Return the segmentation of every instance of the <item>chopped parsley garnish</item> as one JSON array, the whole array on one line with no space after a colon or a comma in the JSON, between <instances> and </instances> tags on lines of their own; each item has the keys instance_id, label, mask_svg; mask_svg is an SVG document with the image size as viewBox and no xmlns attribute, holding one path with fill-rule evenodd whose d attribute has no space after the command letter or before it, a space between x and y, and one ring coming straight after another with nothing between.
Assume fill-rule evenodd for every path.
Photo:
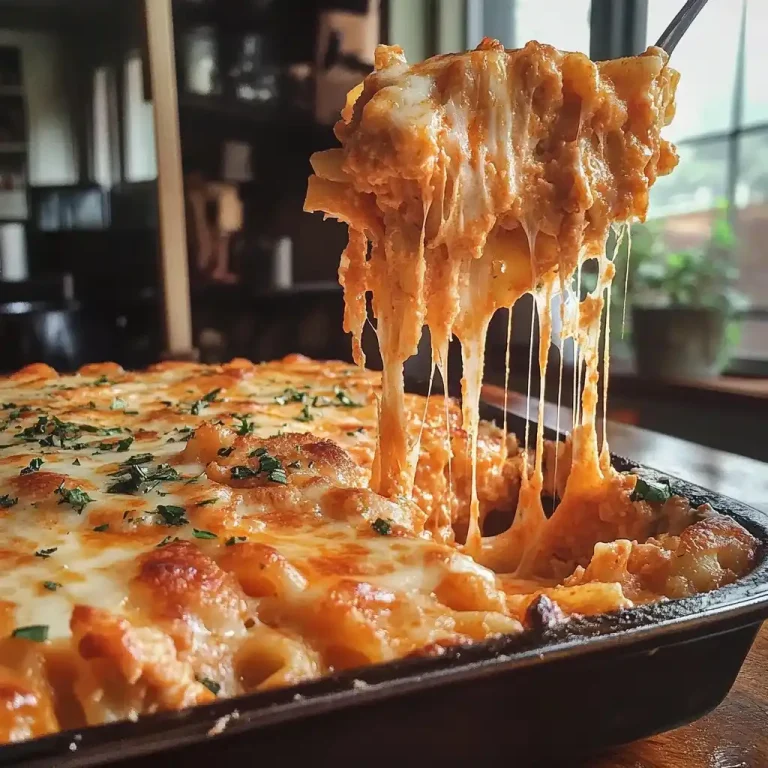
<instances>
[{"instance_id":1,"label":"chopped parsley garnish","mask_svg":"<svg viewBox=\"0 0 768 768\"><path fill-rule=\"evenodd\" d=\"M233 546L239 543L242 543L246 541L246 536L233 536L226 540L225 545L228 546Z\"/></svg>"},{"instance_id":2,"label":"chopped parsley garnish","mask_svg":"<svg viewBox=\"0 0 768 768\"><path fill-rule=\"evenodd\" d=\"M298 459L286 465L286 468L295 469L300 469L301 467L301 463Z\"/></svg>"},{"instance_id":3,"label":"chopped parsley garnish","mask_svg":"<svg viewBox=\"0 0 768 768\"><path fill-rule=\"evenodd\" d=\"M217 395L221 392L221 388L217 388L204 395L198 400L192 403L190 411L192 415L197 415L211 403L216 402Z\"/></svg>"},{"instance_id":4,"label":"chopped parsley garnish","mask_svg":"<svg viewBox=\"0 0 768 768\"><path fill-rule=\"evenodd\" d=\"M214 504L219 500L216 498L210 498L199 502L194 506L199 507L206 506L209 505Z\"/></svg>"},{"instance_id":5,"label":"chopped parsley garnish","mask_svg":"<svg viewBox=\"0 0 768 768\"><path fill-rule=\"evenodd\" d=\"M18 503L18 497L12 497L7 494L0 497L0 508L10 508Z\"/></svg>"},{"instance_id":6,"label":"chopped parsley garnish","mask_svg":"<svg viewBox=\"0 0 768 768\"><path fill-rule=\"evenodd\" d=\"M126 401L121 398L117 397L112 400L110 406L110 410L124 410L127 404Z\"/></svg>"},{"instance_id":7,"label":"chopped parsley garnish","mask_svg":"<svg viewBox=\"0 0 768 768\"><path fill-rule=\"evenodd\" d=\"M2 403L2 405L0 405L0 409L5 410L14 409L18 407L16 403L10 402L6 402L8 403Z\"/></svg>"},{"instance_id":8,"label":"chopped parsley garnish","mask_svg":"<svg viewBox=\"0 0 768 768\"><path fill-rule=\"evenodd\" d=\"M22 430L19 436L25 439L37 439L38 436L46 433L48 424L48 415L39 416L35 424Z\"/></svg>"},{"instance_id":9,"label":"chopped parsley garnish","mask_svg":"<svg viewBox=\"0 0 768 768\"><path fill-rule=\"evenodd\" d=\"M390 535L392 531L392 527L391 523L387 520L383 518L378 518L370 524L371 526L376 533L383 536Z\"/></svg>"},{"instance_id":10,"label":"chopped parsley garnish","mask_svg":"<svg viewBox=\"0 0 768 768\"><path fill-rule=\"evenodd\" d=\"M231 478L237 480L243 480L258 476L258 470L254 470L249 467L241 465L232 467L230 471Z\"/></svg>"},{"instance_id":11,"label":"chopped parsley garnish","mask_svg":"<svg viewBox=\"0 0 768 768\"><path fill-rule=\"evenodd\" d=\"M206 677L196 677L197 681L204 686L216 696L220 692L221 686L220 684Z\"/></svg>"},{"instance_id":12,"label":"chopped parsley garnish","mask_svg":"<svg viewBox=\"0 0 768 768\"><path fill-rule=\"evenodd\" d=\"M217 539L217 534L211 532L206 530L193 529L193 537L200 539Z\"/></svg>"},{"instance_id":13,"label":"chopped parsley garnish","mask_svg":"<svg viewBox=\"0 0 768 768\"><path fill-rule=\"evenodd\" d=\"M299 421L304 422L314 421L314 417L311 413L309 409L309 405L305 404L301 410L300 415L295 418Z\"/></svg>"},{"instance_id":14,"label":"chopped parsley garnish","mask_svg":"<svg viewBox=\"0 0 768 768\"><path fill-rule=\"evenodd\" d=\"M180 506L170 505L159 505L154 512L161 517L164 525L171 527L176 527L185 525L189 522L185 515L185 508Z\"/></svg>"},{"instance_id":15,"label":"chopped parsley garnish","mask_svg":"<svg viewBox=\"0 0 768 768\"><path fill-rule=\"evenodd\" d=\"M331 400L324 396L315 396L312 401L311 405L316 408L320 408L329 406L333 404Z\"/></svg>"},{"instance_id":16,"label":"chopped parsley garnish","mask_svg":"<svg viewBox=\"0 0 768 768\"><path fill-rule=\"evenodd\" d=\"M99 450L104 451L116 450L118 452L124 452L128 451L134 441L134 437L128 437L112 443L100 443L98 446Z\"/></svg>"},{"instance_id":17,"label":"chopped parsley garnish","mask_svg":"<svg viewBox=\"0 0 768 768\"><path fill-rule=\"evenodd\" d=\"M154 489L160 482L180 480L180 476L174 468L167 464L160 464L153 470L137 465L130 465L120 469L116 472L110 474L110 476L119 478L117 482L107 488L107 493L128 494L144 494Z\"/></svg>"},{"instance_id":18,"label":"chopped parsley garnish","mask_svg":"<svg viewBox=\"0 0 768 768\"><path fill-rule=\"evenodd\" d=\"M20 474L25 475L33 473L39 471L40 467L43 465L44 461L42 458L38 457L31 460L28 466L21 470Z\"/></svg>"},{"instance_id":19,"label":"chopped parsley garnish","mask_svg":"<svg viewBox=\"0 0 768 768\"><path fill-rule=\"evenodd\" d=\"M44 559L51 557L51 555L57 551L58 547L53 547L49 548L41 549L35 552L35 556L40 557Z\"/></svg>"},{"instance_id":20,"label":"chopped parsley garnish","mask_svg":"<svg viewBox=\"0 0 768 768\"><path fill-rule=\"evenodd\" d=\"M25 440L38 440L39 444L44 447L54 446L57 439L60 447L65 448L67 442L77 439L84 433L98 434L105 436L118 434L123 431L121 427L100 427L63 421L55 416L50 419L46 414L39 417L35 424L23 430L16 436ZM84 443L78 443L70 447L75 450L79 450L90 446Z\"/></svg>"},{"instance_id":21,"label":"chopped parsley garnish","mask_svg":"<svg viewBox=\"0 0 768 768\"><path fill-rule=\"evenodd\" d=\"M268 475L268 479L272 482L285 485L288 481L286 473L284 469L280 468L271 471Z\"/></svg>"},{"instance_id":22,"label":"chopped parsley garnish","mask_svg":"<svg viewBox=\"0 0 768 768\"><path fill-rule=\"evenodd\" d=\"M100 525L93 528L94 533L95 532L104 532L108 530L109 528L109 523L105 523Z\"/></svg>"},{"instance_id":23,"label":"chopped parsley garnish","mask_svg":"<svg viewBox=\"0 0 768 768\"><path fill-rule=\"evenodd\" d=\"M137 466L142 464L151 463L154 459L153 453L143 453L130 457L121 463L120 466L124 467L133 466Z\"/></svg>"},{"instance_id":24,"label":"chopped parsley garnish","mask_svg":"<svg viewBox=\"0 0 768 768\"><path fill-rule=\"evenodd\" d=\"M361 427L356 430L346 432L347 436L354 437L355 437L361 434L365 431L363 427Z\"/></svg>"},{"instance_id":25,"label":"chopped parsley garnish","mask_svg":"<svg viewBox=\"0 0 768 768\"><path fill-rule=\"evenodd\" d=\"M62 586L62 584L54 581L44 581L43 586L46 590L51 591L55 591Z\"/></svg>"},{"instance_id":26,"label":"chopped parsley garnish","mask_svg":"<svg viewBox=\"0 0 768 768\"><path fill-rule=\"evenodd\" d=\"M222 448L217 451L217 455L223 457L228 457L234 450L234 446L229 446L231 447L226 447Z\"/></svg>"},{"instance_id":27,"label":"chopped parsley garnish","mask_svg":"<svg viewBox=\"0 0 768 768\"><path fill-rule=\"evenodd\" d=\"M235 430L237 435L244 436L250 434L254 431L256 427L255 423L249 421L247 415L242 417L235 417L240 423Z\"/></svg>"},{"instance_id":28,"label":"chopped parsley garnish","mask_svg":"<svg viewBox=\"0 0 768 768\"><path fill-rule=\"evenodd\" d=\"M631 501L646 501L656 503L664 503L670 498L672 494L668 483L646 480L642 478L638 478L634 489L630 497Z\"/></svg>"},{"instance_id":29,"label":"chopped parsley garnish","mask_svg":"<svg viewBox=\"0 0 768 768\"><path fill-rule=\"evenodd\" d=\"M307 392L300 392L296 389L287 387L281 395L275 396L274 400L280 405L284 405L290 402L295 402L304 403L307 397Z\"/></svg>"},{"instance_id":30,"label":"chopped parsley garnish","mask_svg":"<svg viewBox=\"0 0 768 768\"><path fill-rule=\"evenodd\" d=\"M257 477L261 475L265 475L269 481L279 484L287 484L288 481L286 472L278 458L271 456L265 448L259 448L249 454L249 457L259 458L259 466L257 470L246 466L240 465L230 468L230 474L233 480L242 480Z\"/></svg>"},{"instance_id":31,"label":"chopped parsley garnish","mask_svg":"<svg viewBox=\"0 0 768 768\"><path fill-rule=\"evenodd\" d=\"M25 639L36 642L44 642L48 639L49 625L28 625L30 626L19 627L12 631L12 637Z\"/></svg>"},{"instance_id":32,"label":"chopped parsley garnish","mask_svg":"<svg viewBox=\"0 0 768 768\"><path fill-rule=\"evenodd\" d=\"M102 375L92 383L95 386L103 386L108 385L111 383L106 375Z\"/></svg>"},{"instance_id":33,"label":"chopped parsley garnish","mask_svg":"<svg viewBox=\"0 0 768 768\"><path fill-rule=\"evenodd\" d=\"M266 473L272 472L274 470L281 468L281 463L279 459L268 454L265 454L259 457L259 472Z\"/></svg>"},{"instance_id":34,"label":"chopped parsley garnish","mask_svg":"<svg viewBox=\"0 0 768 768\"><path fill-rule=\"evenodd\" d=\"M340 405L344 407L361 407L361 404L354 401L341 389L337 388L335 392L336 399L338 400Z\"/></svg>"},{"instance_id":35,"label":"chopped parsley garnish","mask_svg":"<svg viewBox=\"0 0 768 768\"><path fill-rule=\"evenodd\" d=\"M64 488L62 485L54 491L62 497L58 504L67 503L80 515L87 504L93 501L86 492L78 487L71 489Z\"/></svg>"},{"instance_id":36,"label":"chopped parsley garnish","mask_svg":"<svg viewBox=\"0 0 768 768\"><path fill-rule=\"evenodd\" d=\"M156 545L156 548L161 548L171 543L180 541L179 537L173 537L168 535Z\"/></svg>"}]
</instances>

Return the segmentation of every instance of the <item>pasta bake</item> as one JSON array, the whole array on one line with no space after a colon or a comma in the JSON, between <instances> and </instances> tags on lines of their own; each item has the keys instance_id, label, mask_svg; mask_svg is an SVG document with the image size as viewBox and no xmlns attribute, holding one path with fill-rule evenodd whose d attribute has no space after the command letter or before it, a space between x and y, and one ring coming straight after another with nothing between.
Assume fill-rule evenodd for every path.
<instances>
[{"instance_id":1,"label":"pasta bake","mask_svg":"<svg viewBox=\"0 0 768 768\"><path fill-rule=\"evenodd\" d=\"M166 362L140 373L127 373L115 364L91 365L72 376L36 364L0 381L0 542L0 740L17 741L67 728L109 722L298 682L336 671L416 654L441 654L447 647L523 631L531 608L544 594L566 615L598 613L716 588L747 572L756 557L757 541L730 519L623 475L612 495L567 534L568 560L558 564L567 577L524 578L486 568L456 547L468 528L472 472L458 406L451 402L447 429L442 401L406 396L409 436L423 433L413 498L387 499L368 488L375 448L380 376L353 366L294 358L258 366L239 359L221 367ZM514 437L483 421L478 431L477 492L481 514L516 508L525 455ZM553 445L544 458L546 483L555 485ZM453 445L450 485L445 443ZM568 457L561 456L558 473L567 476Z\"/></svg>"},{"instance_id":2,"label":"pasta bake","mask_svg":"<svg viewBox=\"0 0 768 768\"><path fill-rule=\"evenodd\" d=\"M93 364L69 376L37 363L0 380L0 742L15 742L65 729L121 720L293 684L335 672L521 633L545 610L562 620L716 589L750 571L758 555L758 541L732 519L674 495L668 486L616 471L596 433L599 324L615 266L604 248L610 226L644 216L650 185L675 165L674 151L659 135L673 113L677 77L658 48L635 58L599 64L534 42L517 52L485 40L475 52L439 57L410 68L396 46L377 49L375 70L351 96L336 131L342 147L314 156L306 207L347 221L351 235L339 268L356 365L294 357L261 365L238 359L219 366L168 362L130 373L113 363ZM541 376L547 367L551 296L563 295L563 329L582 349L581 408L568 441L545 442L541 425L530 443L478 417L485 332L493 312L532 292L539 310ZM435 366L446 377L448 340L459 337L464 353L463 402L405 393L402 364L414 352L424 324L430 328ZM364 369L361 339L370 291L384 365L382 375ZM590 257L598 260L598 288L582 300L577 289L583 263ZM545 515L544 500L559 503Z\"/></svg>"}]
</instances>

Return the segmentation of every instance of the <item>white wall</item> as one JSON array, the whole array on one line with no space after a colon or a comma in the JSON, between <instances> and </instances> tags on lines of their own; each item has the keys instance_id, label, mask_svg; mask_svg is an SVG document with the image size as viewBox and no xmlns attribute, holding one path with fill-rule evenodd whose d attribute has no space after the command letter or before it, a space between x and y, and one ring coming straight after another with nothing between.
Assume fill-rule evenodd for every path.
<instances>
[{"instance_id":1,"label":"white wall","mask_svg":"<svg viewBox=\"0 0 768 768\"><path fill-rule=\"evenodd\" d=\"M77 183L78 177L76 137L72 117L72 108L67 87L68 62L63 47L54 35L39 32L0 30L0 45L18 46L22 53L22 67L27 111L28 151L28 181L30 185L55 185Z\"/></svg>"}]
</instances>

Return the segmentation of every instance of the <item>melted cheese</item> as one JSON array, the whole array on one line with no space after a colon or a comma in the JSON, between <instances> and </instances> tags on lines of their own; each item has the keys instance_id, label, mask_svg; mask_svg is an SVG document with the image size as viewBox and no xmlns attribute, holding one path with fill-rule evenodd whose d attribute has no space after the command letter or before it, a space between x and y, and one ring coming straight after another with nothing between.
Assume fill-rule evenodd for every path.
<instances>
[{"instance_id":1,"label":"melted cheese","mask_svg":"<svg viewBox=\"0 0 768 768\"><path fill-rule=\"evenodd\" d=\"M403 362L416 351L423 325L430 329L434 360L444 366L448 343L454 334L461 342L463 361L463 425L468 435L473 470L466 552L491 564L547 573L551 552L544 544L547 525L541 506L543 438L540 426L531 478L525 471L516 523L505 536L483 541L474 473L485 340L490 320L499 307L510 308L525 292L535 294L542 341L538 357L542 375L547 363L551 322L549 304L557 287L572 317L564 318L564 336L573 337L583 353L585 374L573 443L577 457L559 518L568 518L567 509L610 480L599 467L595 423L600 316L614 267L604 254L610 225L646 216L649 186L677 163L674 151L659 132L672 119L678 74L668 67L665 52L651 47L643 56L595 64L581 54L567 53L533 42L518 51L507 51L496 41L485 39L476 51L436 57L409 67L398 46L377 48L376 69L351 98L335 130L343 148L315 155L305 208L333 214L350 225L350 243L341 266L355 351L360 348L361 306L370 289L384 371L373 488L387 496L412 495L415 469L407 434L403 382ZM571 280L589 258L600 260L599 288L584 300L569 295Z\"/></svg>"}]
</instances>

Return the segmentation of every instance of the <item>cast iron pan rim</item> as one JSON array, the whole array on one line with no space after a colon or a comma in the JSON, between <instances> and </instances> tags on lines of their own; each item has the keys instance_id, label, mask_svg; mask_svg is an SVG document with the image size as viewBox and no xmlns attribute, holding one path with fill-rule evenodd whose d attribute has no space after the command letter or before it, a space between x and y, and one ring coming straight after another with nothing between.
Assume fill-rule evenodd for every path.
<instances>
[{"instance_id":1,"label":"cast iron pan rim","mask_svg":"<svg viewBox=\"0 0 768 768\"><path fill-rule=\"evenodd\" d=\"M694 504L708 503L718 512L734 518L761 541L760 561L746 577L712 592L570 621L539 633L529 632L447 650L441 657L402 659L352 670L275 691L253 693L183 710L144 716L137 722L120 722L61 732L0 748L0 765L48 766L54 759L58 765L92 766L114 758L116 750L126 747L121 757L136 756L214 738L207 733L219 719L237 711L239 716L230 720L223 733L227 735L359 704L363 705L419 690L474 680L519 669L597 653L651 653L668 642L685 642L703 634L715 635L758 623L768 616L768 516L744 504L618 456L611 457L616 469L634 471L646 478L668 480L673 491L688 497Z\"/></svg>"}]
</instances>

